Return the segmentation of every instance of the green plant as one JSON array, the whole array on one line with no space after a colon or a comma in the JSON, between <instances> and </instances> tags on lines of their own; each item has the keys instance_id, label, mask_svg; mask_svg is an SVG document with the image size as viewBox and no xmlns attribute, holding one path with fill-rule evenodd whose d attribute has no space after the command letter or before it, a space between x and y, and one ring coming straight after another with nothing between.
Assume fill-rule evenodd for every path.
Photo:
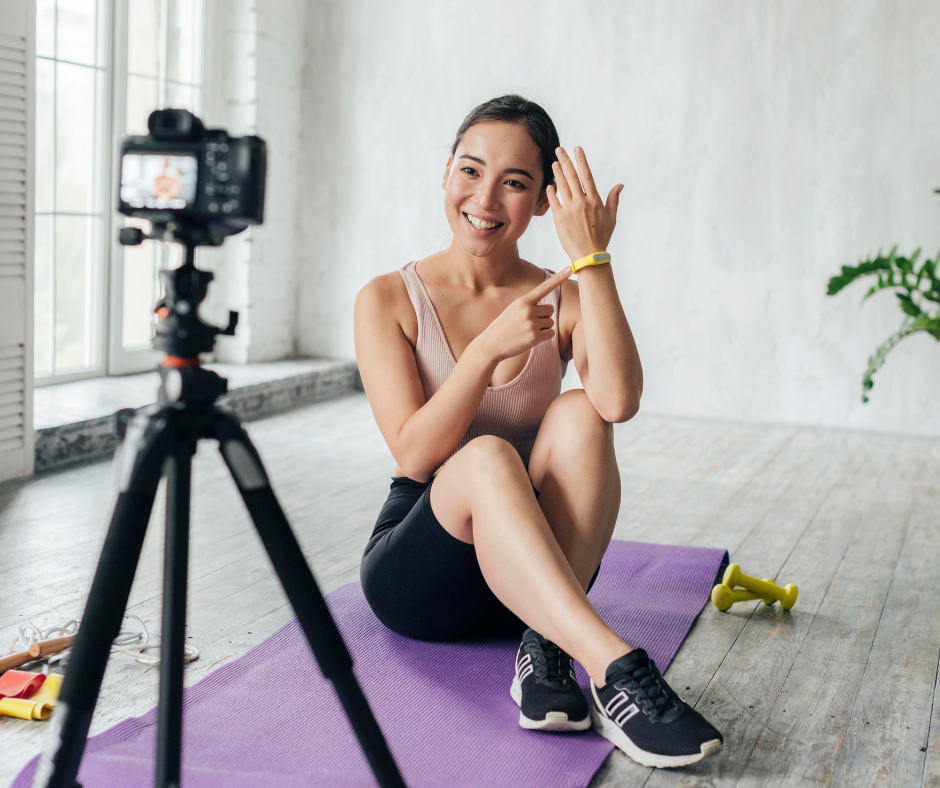
<instances>
[{"instance_id":1,"label":"green plant","mask_svg":"<svg viewBox=\"0 0 940 788\"><path fill-rule=\"evenodd\" d=\"M862 383L862 403L868 402L867 392L873 387L873 376L883 365L889 352L903 339L918 331L925 331L940 342L940 280L937 275L940 267L940 253L932 260L926 259L919 263L921 248L917 249L909 258L897 255L896 245L886 257L880 253L873 259L864 260L857 266L843 266L841 274L829 279L827 295L833 296L851 283L864 277L877 276L877 282L865 293L862 302L880 290L893 288L905 317L901 327L876 349L869 359ZM934 192L940 194L940 188Z\"/></svg>"}]
</instances>

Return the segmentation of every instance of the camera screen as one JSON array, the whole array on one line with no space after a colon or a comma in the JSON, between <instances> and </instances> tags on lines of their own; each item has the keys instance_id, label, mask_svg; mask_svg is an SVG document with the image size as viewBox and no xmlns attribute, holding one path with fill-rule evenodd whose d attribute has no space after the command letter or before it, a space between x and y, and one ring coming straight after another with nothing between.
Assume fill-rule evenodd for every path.
<instances>
[{"instance_id":1,"label":"camera screen","mask_svg":"<svg viewBox=\"0 0 940 788\"><path fill-rule=\"evenodd\" d=\"M122 163L120 196L122 201L134 208L173 209L184 209L194 201L196 194L198 164L196 155L145 154L124 154Z\"/></svg>"}]
</instances>

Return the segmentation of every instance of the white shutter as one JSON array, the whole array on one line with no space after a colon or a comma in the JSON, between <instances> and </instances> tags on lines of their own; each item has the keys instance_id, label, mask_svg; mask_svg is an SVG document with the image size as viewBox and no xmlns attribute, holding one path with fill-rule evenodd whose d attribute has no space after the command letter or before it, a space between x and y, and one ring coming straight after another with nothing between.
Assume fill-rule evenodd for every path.
<instances>
[{"instance_id":1,"label":"white shutter","mask_svg":"<svg viewBox=\"0 0 940 788\"><path fill-rule=\"evenodd\" d=\"M33 472L32 389L32 262L33 207L32 198L33 142L34 28L35 5L28 0L0 0L0 167L0 480Z\"/></svg>"}]
</instances>

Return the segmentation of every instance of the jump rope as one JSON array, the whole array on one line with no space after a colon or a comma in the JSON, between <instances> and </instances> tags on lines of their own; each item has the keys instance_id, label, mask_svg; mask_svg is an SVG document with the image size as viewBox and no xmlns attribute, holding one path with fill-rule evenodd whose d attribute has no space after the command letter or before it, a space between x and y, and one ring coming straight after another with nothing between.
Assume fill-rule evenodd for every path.
<instances>
[{"instance_id":1,"label":"jump rope","mask_svg":"<svg viewBox=\"0 0 940 788\"><path fill-rule=\"evenodd\" d=\"M149 631L143 620L134 614L125 614L118 636L112 641L111 652L133 657L137 662L147 665L157 665L160 661L159 654L146 653L160 650L160 641L151 641ZM43 630L30 621L19 623L18 633L7 654L28 651L31 646L54 637L67 637L74 636L78 629L78 621L72 619L62 625ZM37 658L34 662L46 662L50 667L57 664L65 664L71 653L70 647L63 650ZM188 663L198 658L199 650L187 644L184 648L184 658Z\"/></svg>"}]
</instances>

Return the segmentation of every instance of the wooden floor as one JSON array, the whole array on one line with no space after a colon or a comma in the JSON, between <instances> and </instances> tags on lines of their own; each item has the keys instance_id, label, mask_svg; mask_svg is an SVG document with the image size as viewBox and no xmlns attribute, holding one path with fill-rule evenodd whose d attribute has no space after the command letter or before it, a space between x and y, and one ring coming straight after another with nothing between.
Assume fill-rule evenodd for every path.
<instances>
[{"instance_id":1,"label":"wooden floor","mask_svg":"<svg viewBox=\"0 0 940 788\"><path fill-rule=\"evenodd\" d=\"M799 584L799 601L790 613L751 602L722 614L707 606L666 676L671 684L721 729L726 741L724 753L685 772L644 769L616 750L592 782L592 788L623 786L940 785L940 701L937 678L940 649L940 441L789 426L759 425L642 414L615 429L624 498L615 536L621 539L724 547L749 574ZM360 554L387 491L393 463L361 393L250 424L278 493L324 591L357 579ZM0 651L6 652L19 621L31 620L45 627L79 616L113 501L110 465L97 464L0 486ZM214 447L206 444L196 458L188 635L203 655L185 670L189 685L251 648L292 616ZM114 655L91 730L95 733L156 704L157 670ZM46 724L0 718L0 786L5 786L41 745ZM148 536L129 609L158 627L162 536L155 526Z\"/></svg>"}]
</instances>

